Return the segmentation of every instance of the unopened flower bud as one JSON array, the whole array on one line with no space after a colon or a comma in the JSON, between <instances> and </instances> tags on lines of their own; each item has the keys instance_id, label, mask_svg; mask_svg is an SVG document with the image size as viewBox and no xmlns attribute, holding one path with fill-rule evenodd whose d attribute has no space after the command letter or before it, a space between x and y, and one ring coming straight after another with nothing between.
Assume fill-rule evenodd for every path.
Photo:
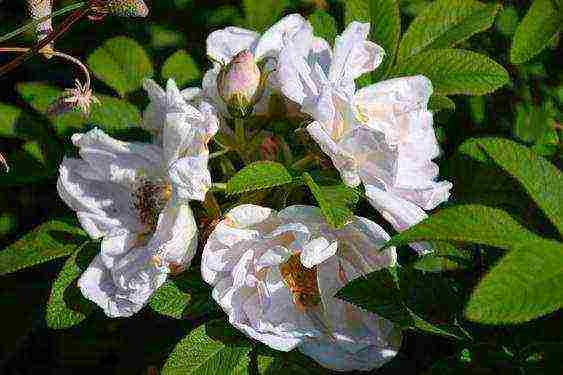
<instances>
[{"instance_id":1,"label":"unopened flower bud","mask_svg":"<svg viewBox=\"0 0 563 375\"><path fill-rule=\"evenodd\" d=\"M150 11L143 0L109 0L105 6L109 14L121 17L146 17Z\"/></svg>"},{"instance_id":2,"label":"unopened flower bud","mask_svg":"<svg viewBox=\"0 0 563 375\"><path fill-rule=\"evenodd\" d=\"M252 111L254 106L261 97L263 90L262 77L260 69L254 60L253 54L249 51L245 50L234 56L230 63L223 68L220 73L217 81L219 94L226 104L230 112L234 117L243 118L248 116Z\"/></svg>"}]
</instances>

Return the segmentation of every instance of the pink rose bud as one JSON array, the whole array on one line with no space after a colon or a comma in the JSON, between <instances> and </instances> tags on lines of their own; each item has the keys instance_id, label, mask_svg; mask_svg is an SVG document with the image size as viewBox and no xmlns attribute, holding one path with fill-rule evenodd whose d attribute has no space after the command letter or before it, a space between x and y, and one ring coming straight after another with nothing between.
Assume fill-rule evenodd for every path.
<instances>
[{"instance_id":1,"label":"pink rose bud","mask_svg":"<svg viewBox=\"0 0 563 375\"><path fill-rule=\"evenodd\" d=\"M218 79L218 90L221 97L226 103L230 113L235 117L242 118L247 117L251 113L254 106L261 97L263 89L261 72L258 66L254 60L253 54L249 51L245 50L234 56L230 63L223 68L220 73Z\"/></svg>"}]
</instances>

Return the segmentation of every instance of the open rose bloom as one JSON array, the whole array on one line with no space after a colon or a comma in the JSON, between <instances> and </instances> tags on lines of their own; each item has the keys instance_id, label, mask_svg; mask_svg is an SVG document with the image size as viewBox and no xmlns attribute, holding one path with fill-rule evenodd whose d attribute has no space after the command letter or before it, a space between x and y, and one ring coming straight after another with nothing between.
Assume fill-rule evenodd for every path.
<instances>
[{"instance_id":1,"label":"open rose bloom","mask_svg":"<svg viewBox=\"0 0 563 375\"><path fill-rule=\"evenodd\" d=\"M437 182L438 167L432 160L440 154L432 123L432 113L426 108L432 92L431 82L424 76L401 77L381 82L356 90L355 79L373 70L383 61L384 49L366 39L369 33L369 24L352 22L336 40L334 50L322 39L317 38L312 40L306 54L301 54L303 47L295 48L295 42L288 38L279 56L278 76L283 94L301 106L301 110L312 117L314 121L307 126L307 131L331 159L346 184L353 187L363 183L370 201L397 230L402 231L419 222L427 216L424 210L430 210L448 199L452 184L448 182ZM307 36L293 40L304 41L311 40Z\"/></svg>"},{"instance_id":2,"label":"open rose bloom","mask_svg":"<svg viewBox=\"0 0 563 375\"><path fill-rule=\"evenodd\" d=\"M277 350L287 351L297 348L324 366L337 371L370 370L379 367L394 357L401 344L401 331L387 320L334 297L335 293L354 278L396 264L395 248L379 251L389 237L382 228L366 218L357 217L339 230L331 229L324 220L318 208L309 206L292 206L278 212L268 208L252 205L242 205L231 210L215 228L204 249L201 269L204 280L214 286L213 297L229 316L230 323L251 337Z\"/></svg>"},{"instance_id":3,"label":"open rose bloom","mask_svg":"<svg viewBox=\"0 0 563 375\"><path fill-rule=\"evenodd\" d=\"M101 239L101 250L79 280L79 286L84 296L98 304L109 317L131 316L142 308L156 289L163 284L171 270L184 267L193 259L197 245L197 227L189 204L189 200L203 200L212 180L207 168L208 156L207 143L217 130L218 121L211 107L202 103L199 109L185 103L173 84L169 84L169 96L175 101L162 118L158 141L153 144L131 143L115 140L97 128L84 134L75 134L72 138L74 145L79 148L80 159L65 159L61 166L57 187L61 198L75 211L82 226L93 239Z\"/></svg>"}]
</instances>

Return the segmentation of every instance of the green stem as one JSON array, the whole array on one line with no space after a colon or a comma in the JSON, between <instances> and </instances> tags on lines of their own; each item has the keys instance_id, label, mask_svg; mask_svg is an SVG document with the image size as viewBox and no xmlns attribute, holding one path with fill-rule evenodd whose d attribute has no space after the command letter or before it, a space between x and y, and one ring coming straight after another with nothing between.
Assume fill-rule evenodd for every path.
<instances>
[{"instance_id":1,"label":"green stem","mask_svg":"<svg viewBox=\"0 0 563 375\"><path fill-rule=\"evenodd\" d=\"M317 156L313 154L309 154L291 165L291 169L295 170L296 171L302 171L304 170L311 165L316 163L318 161L318 157Z\"/></svg>"},{"instance_id":2,"label":"green stem","mask_svg":"<svg viewBox=\"0 0 563 375\"><path fill-rule=\"evenodd\" d=\"M35 27L39 24L51 18L55 18L70 12L76 9L83 7L87 2L80 2L72 4L54 12L49 15L40 18L27 23L15 30L6 34L0 38L0 44L26 31Z\"/></svg>"},{"instance_id":3,"label":"green stem","mask_svg":"<svg viewBox=\"0 0 563 375\"><path fill-rule=\"evenodd\" d=\"M207 192L203 205L209 217L213 220L219 219L222 215L221 208L212 191L211 190Z\"/></svg>"},{"instance_id":4,"label":"green stem","mask_svg":"<svg viewBox=\"0 0 563 375\"><path fill-rule=\"evenodd\" d=\"M226 183L212 183L211 190L214 191L225 191L226 189Z\"/></svg>"},{"instance_id":5,"label":"green stem","mask_svg":"<svg viewBox=\"0 0 563 375\"><path fill-rule=\"evenodd\" d=\"M235 119L235 137L237 144L238 148L244 148L246 140L246 133L244 125L244 120L242 119L237 119L239 118Z\"/></svg>"}]
</instances>

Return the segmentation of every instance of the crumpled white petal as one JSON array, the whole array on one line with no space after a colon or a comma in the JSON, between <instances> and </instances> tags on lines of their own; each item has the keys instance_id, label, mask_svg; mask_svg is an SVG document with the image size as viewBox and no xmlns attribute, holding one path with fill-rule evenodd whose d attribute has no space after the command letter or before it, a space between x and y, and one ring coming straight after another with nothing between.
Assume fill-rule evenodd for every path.
<instances>
[{"instance_id":1,"label":"crumpled white petal","mask_svg":"<svg viewBox=\"0 0 563 375\"><path fill-rule=\"evenodd\" d=\"M235 55L244 50L249 49L258 42L259 34L253 31L237 27L228 27L223 29L212 32L208 37L206 42L207 48L207 55L215 61L223 63L224 65L228 64Z\"/></svg>"},{"instance_id":2,"label":"crumpled white petal","mask_svg":"<svg viewBox=\"0 0 563 375\"><path fill-rule=\"evenodd\" d=\"M350 280L381 268L394 265L396 261L395 248L379 251L389 237L380 227L367 219L358 217L339 230L333 230L325 221L317 207L303 206L288 207L278 214L270 209L252 205L234 207L216 227L205 246L202 258L202 275L207 282L213 285L212 296L228 315L231 324L249 336L277 350L287 351L297 348L324 366L337 371L370 370L381 366L397 353L401 342L400 330L387 320L335 298L334 294Z\"/></svg>"}]
</instances>

